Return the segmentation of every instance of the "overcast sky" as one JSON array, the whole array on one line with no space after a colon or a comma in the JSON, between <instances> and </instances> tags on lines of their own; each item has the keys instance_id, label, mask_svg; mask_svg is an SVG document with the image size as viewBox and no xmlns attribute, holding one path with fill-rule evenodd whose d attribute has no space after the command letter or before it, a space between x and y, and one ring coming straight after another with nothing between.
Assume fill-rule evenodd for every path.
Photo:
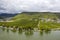
<instances>
[{"instance_id":1,"label":"overcast sky","mask_svg":"<svg viewBox=\"0 0 60 40\"><path fill-rule=\"evenodd\" d=\"M49 12L47 11L52 12L60 12L60 0L0 0L0 14L1 12L4 13L13 13L26 12L24 11L29 12L27 11L32 12L45 12L45 11Z\"/></svg>"}]
</instances>

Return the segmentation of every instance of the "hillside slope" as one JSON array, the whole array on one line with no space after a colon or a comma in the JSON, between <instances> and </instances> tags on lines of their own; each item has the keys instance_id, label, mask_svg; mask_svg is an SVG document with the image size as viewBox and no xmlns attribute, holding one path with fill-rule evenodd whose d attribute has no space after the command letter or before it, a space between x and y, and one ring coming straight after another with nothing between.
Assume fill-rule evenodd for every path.
<instances>
[{"instance_id":1,"label":"hillside slope","mask_svg":"<svg viewBox=\"0 0 60 40\"><path fill-rule=\"evenodd\" d=\"M15 27L19 26L17 27L28 28L26 29L31 28L37 28L43 30L41 29L48 30L54 28L60 28L60 23L57 22L57 19L59 19L59 17L57 13L44 12L24 12L22 13L21 13L13 17L11 21L14 21L12 22L8 22L0 23L0 25L4 24L6 26L17 26Z\"/></svg>"},{"instance_id":2,"label":"hillside slope","mask_svg":"<svg viewBox=\"0 0 60 40\"><path fill-rule=\"evenodd\" d=\"M12 20L16 21L20 21L22 19L31 19L29 20L35 19L44 18L49 19L47 18L52 19L58 19L58 16L56 14L47 12L24 12L22 13L21 13L14 17L13 18Z\"/></svg>"}]
</instances>

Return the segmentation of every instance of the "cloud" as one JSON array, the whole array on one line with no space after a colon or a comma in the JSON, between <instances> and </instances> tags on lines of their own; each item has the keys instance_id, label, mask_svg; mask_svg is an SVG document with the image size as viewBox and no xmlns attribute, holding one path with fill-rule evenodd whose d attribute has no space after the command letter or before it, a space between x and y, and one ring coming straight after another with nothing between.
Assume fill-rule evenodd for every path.
<instances>
[{"instance_id":1,"label":"cloud","mask_svg":"<svg viewBox=\"0 0 60 40\"><path fill-rule=\"evenodd\" d=\"M17 13L26 11L35 12L47 11L54 12L60 12L60 0L0 0L0 12L11 13Z\"/></svg>"}]
</instances>

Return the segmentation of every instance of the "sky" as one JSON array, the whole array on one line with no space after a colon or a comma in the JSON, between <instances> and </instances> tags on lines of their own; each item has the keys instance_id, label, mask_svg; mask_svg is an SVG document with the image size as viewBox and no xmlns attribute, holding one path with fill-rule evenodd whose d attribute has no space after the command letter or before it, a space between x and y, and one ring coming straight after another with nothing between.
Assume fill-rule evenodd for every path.
<instances>
[{"instance_id":1,"label":"sky","mask_svg":"<svg viewBox=\"0 0 60 40\"><path fill-rule=\"evenodd\" d=\"M0 13L14 13L27 12L60 12L60 0L0 0Z\"/></svg>"}]
</instances>

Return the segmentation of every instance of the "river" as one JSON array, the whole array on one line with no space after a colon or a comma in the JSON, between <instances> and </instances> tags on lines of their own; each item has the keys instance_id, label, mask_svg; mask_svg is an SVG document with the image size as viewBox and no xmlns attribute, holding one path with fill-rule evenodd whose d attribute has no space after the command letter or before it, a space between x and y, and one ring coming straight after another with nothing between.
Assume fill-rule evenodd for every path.
<instances>
[{"instance_id":1,"label":"river","mask_svg":"<svg viewBox=\"0 0 60 40\"><path fill-rule=\"evenodd\" d=\"M19 31L14 31L6 29L4 29L0 28L0 40L60 40L60 31L44 31L46 32L39 31L41 32L37 31L23 31L25 32Z\"/></svg>"}]
</instances>

